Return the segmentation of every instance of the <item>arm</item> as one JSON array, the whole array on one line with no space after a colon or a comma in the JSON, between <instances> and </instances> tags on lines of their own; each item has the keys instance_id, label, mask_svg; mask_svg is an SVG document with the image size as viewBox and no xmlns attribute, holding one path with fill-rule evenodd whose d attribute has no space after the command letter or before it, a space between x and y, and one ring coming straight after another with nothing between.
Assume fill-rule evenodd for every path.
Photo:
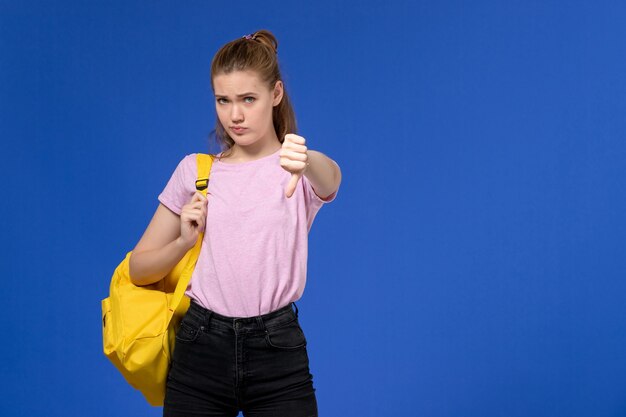
<instances>
[{"instance_id":1,"label":"arm","mask_svg":"<svg viewBox=\"0 0 626 417\"><path fill-rule=\"evenodd\" d=\"M298 182L303 174L309 180L316 194L321 198L325 200L338 190L341 180L341 172L338 164L320 152L307 149L305 138L294 134L287 134L284 139L280 155L280 163L283 169L293 174L285 190L285 194L289 199L293 194Z\"/></svg>"},{"instance_id":2,"label":"arm","mask_svg":"<svg viewBox=\"0 0 626 417\"><path fill-rule=\"evenodd\" d=\"M136 247L132 252L129 261L129 271L132 283L136 285L147 285L159 281L180 261L188 250L192 248L205 228L207 211L207 199L201 192L196 191L189 203L183 206L180 216L167 208L163 204L159 204L154 216Z\"/></svg>"},{"instance_id":3,"label":"arm","mask_svg":"<svg viewBox=\"0 0 626 417\"><path fill-rule=\"evenodd\" d=\"M308 150L308 164L303 173L311 183L316 194L325 200L338 190L342 178L340 168L336 162L318 151Z\"/></svg>"},{"instance_id":4,"label":"arm","mask_svg":"<svg viewBox=\"0 0 626 417\"><path fill-rule=\"evenodd\" d=\"M151 221L140 240L132 251L129 263L129 269L131 280L135 285L147 285L159 281L179 262L188 250L182 243L180 237L180 217L160 203Z\"/></svg>"}]
</instances>

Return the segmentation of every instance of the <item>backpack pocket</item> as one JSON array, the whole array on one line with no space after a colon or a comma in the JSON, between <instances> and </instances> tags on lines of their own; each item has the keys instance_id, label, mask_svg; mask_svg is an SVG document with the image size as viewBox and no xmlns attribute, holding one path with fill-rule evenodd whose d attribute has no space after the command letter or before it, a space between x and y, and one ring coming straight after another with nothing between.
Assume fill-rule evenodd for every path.
<instances>
[{"instance_id":1,"label":"backpack pocket","mask_svg":"<svg viewBox=\"0 0 626 417\"><path fill-rule=\"evenodd\" d=\"M116 345L115 335L113 325L113 320L111 320L111 307L109 298L104 298L101 303L102 311L102 321L103 343L103 348L104 352L107 356L113 352Z\"/></svg>"}]
</instances>

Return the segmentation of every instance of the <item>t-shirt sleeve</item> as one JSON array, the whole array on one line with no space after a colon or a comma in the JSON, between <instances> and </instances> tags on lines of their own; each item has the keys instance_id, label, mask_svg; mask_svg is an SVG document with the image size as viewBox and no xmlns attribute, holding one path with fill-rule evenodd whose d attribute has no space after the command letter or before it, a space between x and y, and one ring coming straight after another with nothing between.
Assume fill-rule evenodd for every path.
<instances>
[{"instance_id":1,"label":"t-shirt sleeve","mask_svg":"<svg viewBox=\"0 0 626 417\"><path fill-rule=\"evenodd\" d=\"M180 161L162 192L158 195L158 200L170 210L179 215L181 214L183 206L188 203L196 191L195 184L197 177L197 163L196 154L188 154Z\"/></svg>"},{"instance_id":2,"label":"t-shirt sleeve","mask_svg":"<svg viewBox=\"0 0 626 417\"><path fill-rule=\"evenodd\" d=\"M315 191L311 183L306 176L303 175L301 178L302 185L304 190L305 201L307 209L308 224L310 228L316 215L319 210L324 204L332 202L337 196L338 190L337 190L332 194L323 199L315 193Z\"/></svg>"},{"instance_id":3,"label":"t-shirt sleeve","mask_svg":"<svg viewBox=\"0 0 626 417\"><path fill-rule=\"evenodd\" d=\"M315 193L312 185L308 179L303 175L302 177L306 200L307 198L307 203L313 203L321 206L322 204L332 202L335 198L339 190L336 190L332 195L328 196L323 199Z\"/></svg>"},{"instance_id":4,"label":"t-shirt sleeve","mask_svg":"<svg viewBox=\"0 0 626 417\"><path fill-rule=\"evenodd\" d=\"M325 203L329 203L333 201L336 197L338 190L329 196L325 197L324 199L317 195L312 185L308 179L303 174L302 178L304 187L305 196L307 200L307 203L311 204L315 204L320 206Z\"/></svg>"}]
</instances>

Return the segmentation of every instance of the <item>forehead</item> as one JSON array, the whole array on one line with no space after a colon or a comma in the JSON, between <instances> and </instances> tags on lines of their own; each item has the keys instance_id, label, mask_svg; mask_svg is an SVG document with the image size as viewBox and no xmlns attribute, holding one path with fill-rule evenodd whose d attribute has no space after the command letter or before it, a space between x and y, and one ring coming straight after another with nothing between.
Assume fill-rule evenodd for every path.
<instances>
[{"instance_id":1,"label":"forehead","mask_svg":"<svg viewBox=\"0 0 626 417\"><path fill-rule=\"evenodd\" d=\"M261 80L256 72L252 71L235 71L228 73L221 73L213 77L213 84L215 95L236 95L245 92L258 92L260 93L269 89L266 83Z\"/></svg>"}]
</instances>

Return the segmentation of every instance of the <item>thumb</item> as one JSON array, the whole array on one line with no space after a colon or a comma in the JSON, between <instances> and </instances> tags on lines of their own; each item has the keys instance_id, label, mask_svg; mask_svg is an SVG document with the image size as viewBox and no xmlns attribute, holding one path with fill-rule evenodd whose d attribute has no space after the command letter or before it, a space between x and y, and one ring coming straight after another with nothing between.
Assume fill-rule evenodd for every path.
<instances>
[{"instance_id":1,"label":"thumb","mask_svg":"<svg viewBox=\"0 0 626 417\"><path fill-rule=\"evenodd\" d=\"M293 194L294 193L299 180L302 175L303 174L299 174L293 173L288 184L286 187L285 192L287 198L290 198Z\"/></svg>"}]
</instances>

